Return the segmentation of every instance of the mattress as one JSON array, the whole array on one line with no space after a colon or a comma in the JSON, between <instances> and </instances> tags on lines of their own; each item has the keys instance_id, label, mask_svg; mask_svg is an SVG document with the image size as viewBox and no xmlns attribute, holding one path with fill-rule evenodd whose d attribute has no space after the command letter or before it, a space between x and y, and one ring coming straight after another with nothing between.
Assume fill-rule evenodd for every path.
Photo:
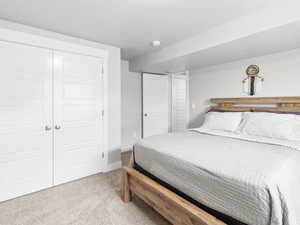
<instances>
[{"instance_id":1,"label":"mattress","mask_svg":"<svg viewBox=\"0 0 300 225\"><path fill-rule=\"evenodd\" d=\"M134 159L136 163L149 173L200 203L208 207L249 225L299 225L300 209L300 173L300 147L299 143L259 138L221 132L206 131L201 129L177 133L173 133L146 138L134 146Z\"/></svg>"}]
</instances>

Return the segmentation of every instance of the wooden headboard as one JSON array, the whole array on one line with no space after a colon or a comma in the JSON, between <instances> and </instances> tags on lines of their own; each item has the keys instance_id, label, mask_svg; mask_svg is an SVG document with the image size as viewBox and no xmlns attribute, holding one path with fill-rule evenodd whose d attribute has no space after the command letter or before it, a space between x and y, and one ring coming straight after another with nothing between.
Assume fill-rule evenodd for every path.
<instances>
[{"instance_id":1,"label":"wooden headboard","mask_svg":"<svg viewBox=\"0 0 300 225\"><path fill-rule=\"evenodd\" d=\"M216 106L211 106L211 108L216 109L234 111L246 111L255 110L272 111L295 112L300 112L300 97L253 97L249 98L214 98L210 99L210 102L217 104Z\"/></svg>"}]
</instances>

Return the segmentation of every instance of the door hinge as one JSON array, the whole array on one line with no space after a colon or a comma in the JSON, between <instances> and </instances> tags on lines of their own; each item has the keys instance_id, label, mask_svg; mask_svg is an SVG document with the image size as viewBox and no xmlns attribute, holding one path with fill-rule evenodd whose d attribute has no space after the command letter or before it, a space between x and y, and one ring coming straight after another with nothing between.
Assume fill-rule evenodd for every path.
<instances>
[{"instance_id":1,"label":"door hinge","mask_svg":"<svg viewBox=\"0 0 300 225\"><path fill-rule=\"evenodd\" d=\"M104 76L104 67L102 66L101 77L103 80Z\"/></svg>"},{"instance_id":2,"label":"door hinge","mask_svg":"<svg viewBox=\"0 0 300 225\"><path fill-rule=\"evenodd\" d=\"M104 157L104 152L102 152L102 160Z\"/></svg>"},{"instance_id":3,"label":"door hinge","mask_svg":"<svg viewBox=\"0 0 300 225\"><path fill-rule=\"evenodd\" d=\"M103 119L104 115L104 110L102 110L101 112L101 116Z\"/></svg>"}]
</instances>

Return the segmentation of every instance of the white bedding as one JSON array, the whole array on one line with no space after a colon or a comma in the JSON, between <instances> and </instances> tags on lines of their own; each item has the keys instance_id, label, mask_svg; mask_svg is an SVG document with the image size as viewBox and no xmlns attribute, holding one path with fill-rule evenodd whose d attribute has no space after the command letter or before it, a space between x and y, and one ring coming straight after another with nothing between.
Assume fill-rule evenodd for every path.
<instances>
[{"instance_id":1,"label":"white bedding","mask_svg":"<svg viewBox=\"0 0 300 225\"><path fill-rule=\"evenodd\" d=\"M152 174L203 204L249 225L299 225L300 217L300 150L299 142L278 140L248 136L226 132L206 130L201 128L185 132L154 136L143 140L134 146L136 163Z\"/></svg>"},{"instance_id":2,"label":"white bedding","mask_svg":"<svg viewBox=\"0 0 300 225\"><path fill-rule=\"evenodd\" d=\"M204 122L202 126L203 127L207 128L205 129L216 130L231 131L235 131L239 126L242 120L242 116L243 116L242 112L225 112L227 113L221 112L210 112L206 113Z\"/></svg>"},{"instance_id":3,"label":"white bedding","mask_svg":"<svg viewBox=\"0 0 300 225\"><path fill-rule=\"evenodd\" d=\"M280 114L264 112L245 112L243 115L243 122L240 127L240 131L244 134L252 135L276 139L297 140L296 132L299 128L300 121L296 119L296 115L290 114Z\"/></svg>"}]
</instances>

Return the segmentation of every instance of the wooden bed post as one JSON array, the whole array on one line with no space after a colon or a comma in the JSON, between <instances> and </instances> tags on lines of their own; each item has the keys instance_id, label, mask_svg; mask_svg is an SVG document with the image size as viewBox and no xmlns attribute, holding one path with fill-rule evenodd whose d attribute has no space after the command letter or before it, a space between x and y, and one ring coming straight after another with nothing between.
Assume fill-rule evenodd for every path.
<instances>
[{"instance_id":1,"label":"wooden bed post","mask_svg":"<svg viewBox=\"0 0 300 225\"><path fill-rule=\"evenodd\" d=\"M126 169L123 169L122 171L123 177L122 175L123 180L122 187L122 199L124 203L127 203L131 201L131 193L129 183L129 175Z\"/></svg>"}]
</instances>

